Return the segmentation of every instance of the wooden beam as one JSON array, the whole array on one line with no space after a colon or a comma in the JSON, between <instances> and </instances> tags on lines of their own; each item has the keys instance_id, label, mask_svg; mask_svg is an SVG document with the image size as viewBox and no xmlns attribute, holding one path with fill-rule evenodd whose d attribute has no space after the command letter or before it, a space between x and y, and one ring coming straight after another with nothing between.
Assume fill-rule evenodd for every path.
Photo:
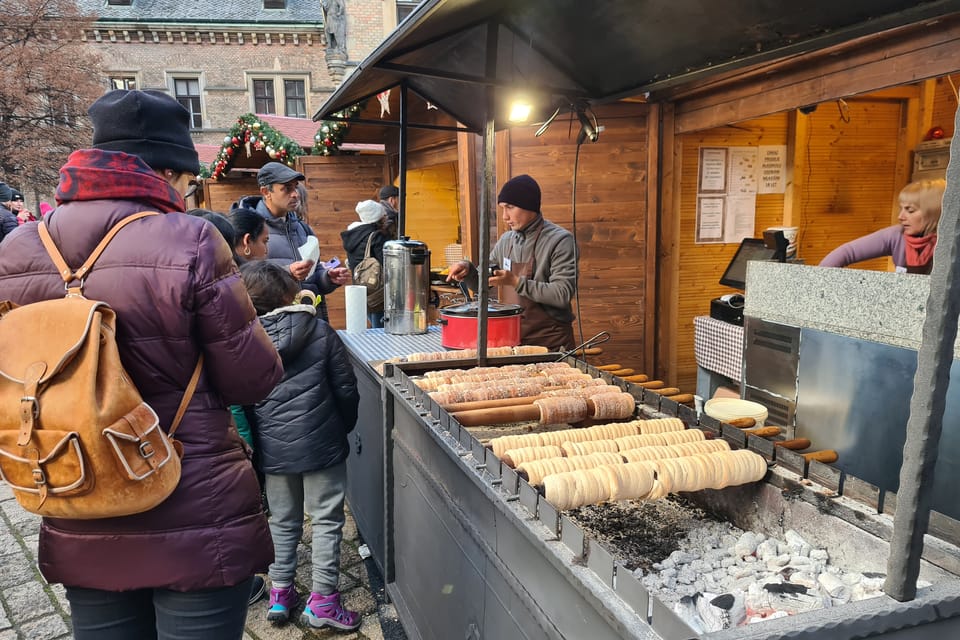
<instances>
[{"instance_id":1,"label":"wooden beam","mask_svg":"<svg viewBox=\"0 0 960 640\"><path fill-rule=\"evenodd\" d=\"M819 103L908 83L953 72L960 68L957 52L960 47L960 19L941 20L926 28L898 34L885 41L869 43L860 47L837 52L829 56L798 56L791 66L778 69L776 73L766 74L754 71L752 76L738 78L727 86L716 87L714 91L678 101L676 109L676 129L678 133L701 130L788 110L803 105Z\"/></svg>"},{"instance_id":2,"label":"wooden beam","mask_svg":"<svg viewBox=\"0 0 960 640\"><path fill-rule=\"evenodd\" d=\"M655 347L657 339L657 312L656 295L658 278L657 241L660 216L659 184L661 171L660 167L663 143L661 137L661 105L651 105L647 118L647 165L646 228L643 240L645 260L644 268L646 272L643 311L643 371L654 371L656 359ZM672 140L672 127L668 136Z\"/></svg>"},{"instance_id":3,"label":"wooden beam","mask_svg":"<svg viewBox=\"0 0 960 640\"><path fill-rule=\"evenodd\" d=\"M788 115L787 147L786 158L786 181L783 208L783 218L782 225L787 226L799 226L799 222L803 217L801 194L804 188L804 179L807 169L807 143L809 128L808 118L797 110L793 110ZM804 229L800 229L801 235Z\"/></svg>"},{"instance_id":4,"label":"wooden beam","mask_svg":"<svg viewBox=\"0 0 960 640\"><path fill-rule=\"evenodd\" d=\"M658 274L656 364L655 373L657 378L665 380L675 380L677 371L677 343L676 328L679 311L679 259L682 156L682 145L676 134L673 104L664 104L660 110L661 129L663 136L661 143L661 189L659 223L659 237L657 245Z\"/></svg>"},{"instance_id":5,"label":"wooden beam","mask_svg":"<svg viewBox=\"0 0 960 640\"><path fill-rule=\"evenodd\" d=\"M478 151L480 139L476 134L462 132L457 134L457 163L460 215L460 242L463 248L464 255L472 258L477 255L478 240L476 234L478 227L478 199L479 195L478 184Z\"/></svg>"}]
</instances>

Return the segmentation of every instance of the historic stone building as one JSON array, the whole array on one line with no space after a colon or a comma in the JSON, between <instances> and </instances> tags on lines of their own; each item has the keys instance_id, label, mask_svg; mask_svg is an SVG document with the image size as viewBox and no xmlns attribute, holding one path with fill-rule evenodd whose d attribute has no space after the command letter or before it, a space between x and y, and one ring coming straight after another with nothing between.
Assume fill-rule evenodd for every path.
<instances>
[{"instance_id":1,"label":"historic stone building","mask_svg":"<svg viewBox=\"0 0 960 640\"><path fill-rule=\"evenodd\" d=\"M414 1L378 0L231 0L227 2L198 2L194 0L77 0L82 10L99 19L80 36L102 56L105 88L158 89L172 94L193 113L196 143L219 145L239 115L250 112L309 118L341 81L396 25L418 2Z\"/></svg>"}]
</instances>

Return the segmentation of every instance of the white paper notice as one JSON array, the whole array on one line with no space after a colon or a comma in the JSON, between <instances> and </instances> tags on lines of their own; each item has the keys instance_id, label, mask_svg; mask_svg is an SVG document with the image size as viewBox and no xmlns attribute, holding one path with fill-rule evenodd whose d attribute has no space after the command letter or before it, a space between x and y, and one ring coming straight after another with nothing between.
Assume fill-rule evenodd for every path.
<instances>
[{"instance_id":1,"label":"white paper notice","mask_svg":"<svg viewBox=\"0 0 960 640\"><path fill-rule=\"evenodd\" d=\"M747 196L731 196L726 198L726 213L723 236L723 243L739 243L745 238L754 238L755 225L756 195Z\"/></svg>"},{"instance_id":2,"label":"white paper notice","mask_svg":"<svg viewBox=\"0 0 960 640\"><path fill-rule=\"evenodd\" d=\"M765 146L761 145L759 149L759 179L758 194L773 194L785 192L786 156L786 145L773 145Z\"/></svg>"},{"instance_id":3,"label":"white paper notice","mask_svg":"<svg viewBox=\"0 0 960 640\"><path fill-rule=\"evenodd\" d=\"M724 204L726 198L718 197L702 197L697 199L697 228L696 243L722 242L723 238Z\"/></svg>"},{"instance_id":4,"label":"white paper notice","mask_svg":"<svg viewBox=\"0 0 960 640\"><path fill-rule=\"evenodd\" d=\"M731 147L730 152L730 178L727 192L729 196L748 195L757 193L757 147Z\"/></svg>"},{"instance_id":5,"label":"white paper notice","mask_svg":"<svg viewBox=\"0 0 960 640\"><path fill-rule=\"evenodd\" d=\"M727 147L716 148L702 147L700 151L700 170L699 193L723 193L726 189L727 161Z\"/></svg>"},{"instance_id":6,"label":"white paper notice","mask_svg":"<svg viewBox=\"0 0 960 640\"><path fill-rule=\"evenodd\" d=\"M304 245L299 247L299 252L303 260L312 260L313 263L308 274L305 279L313 275L315 271L320 255L318 240L315 236L308 236L307 240Z\"/></svg>"}]
</instances>

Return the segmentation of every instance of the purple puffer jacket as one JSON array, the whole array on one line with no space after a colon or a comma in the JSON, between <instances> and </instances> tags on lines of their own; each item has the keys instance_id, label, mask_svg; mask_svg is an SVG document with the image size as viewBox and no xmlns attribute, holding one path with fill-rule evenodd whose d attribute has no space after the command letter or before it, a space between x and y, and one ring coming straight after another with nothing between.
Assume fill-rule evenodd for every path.
<instances>
[{"instance_id":1,"label":"purple puffer jacket","mask_svg":"<svg viewBox=\"0 0 960 640\"><path fill-rule=\"evenodd\" d=\"M147 403L158 413L161 425L170 425L201 351L206 359L196 392L176 434L184 449L181 481L171 497L146 513L119 518L92 520L43 519L39 551L41 571L49 582L115 591L159 587L182 591L232 586L266 569L274 553L256 477L235 429L230 426L229 404L249 404L265 398L282 375L281 359L258 321L227 246L214 226L201 219L174 212L138 220L122 230L103 253L85 282L85 296L108 302L117 313L118 340L122 361ZM63 283L41 243L36 223L27 223L6 237L0 252L0 297L22 304L64 296ZM116 221L145 208L134 202L103 200L65 203L46 219L53 238L69 265L77 268Z\"/></svg>"}]
</instances>

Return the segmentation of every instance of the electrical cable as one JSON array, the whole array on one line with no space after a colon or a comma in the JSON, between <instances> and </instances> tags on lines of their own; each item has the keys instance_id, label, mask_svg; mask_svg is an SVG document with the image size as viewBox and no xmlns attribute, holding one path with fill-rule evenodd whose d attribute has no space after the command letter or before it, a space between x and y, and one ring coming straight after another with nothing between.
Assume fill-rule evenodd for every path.
<instances>
[{"instance_id":1,"label":"electrical cable","mask_svg":"<svg viewBox=\"0 0 960 640\"><path fill-rule=\"evenodd\" d=\"M579 262L580 257L579 252L579 246L577 232L576 207L577 199L576 200L578 177L579 157L582 141L579 136L575 150L572 186L572 203L571 207L572 219L572 232L574 243L574 248L576 253L575 268L575 295L578 339L577 344L582 344L584 341L582 323L582 316L580 303Z\"/></svg>"}]
</instances>

